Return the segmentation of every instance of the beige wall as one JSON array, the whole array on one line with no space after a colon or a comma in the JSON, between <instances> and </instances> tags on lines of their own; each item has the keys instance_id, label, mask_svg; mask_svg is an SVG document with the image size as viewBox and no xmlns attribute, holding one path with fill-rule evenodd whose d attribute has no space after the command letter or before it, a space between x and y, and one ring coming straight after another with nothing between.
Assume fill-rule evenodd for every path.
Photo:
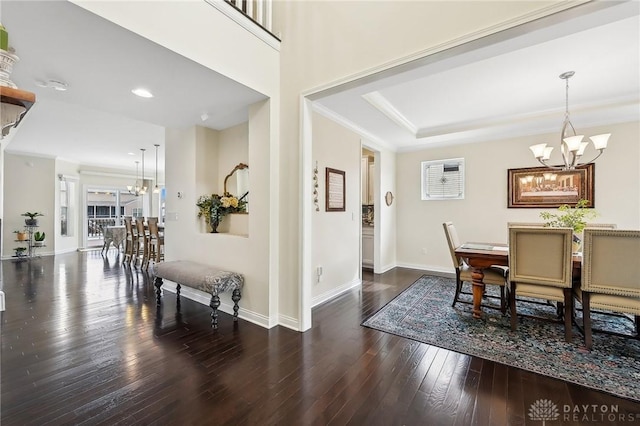
<instances>
[{"instance_id":1,"label":"beige wall","mask_svg":"<svg viewBox=\"0 0 640 426\"><path fill-rule=\"evenodd\" d=\"M203 1L184 0L168 2L159 1L139 2L79 1L73 0L76 4L230 78L267 96L269 100L251 106L249 114L249 139L248 158L251 180L251 212L248 216L249 237L226 234L211 234L203 232L205 226L197 217L196 201L199 195L213 192L220 184L218 170L203 164L217 150L204 141L219 136L200 128L166 129L166 162L167 216L165 247L167 260L187 258L245 274L245 285L240 314L244 318L268 326L276 325L278 308L278 232L279 192L277 187L279 175L277 154L279 150L280 78L280 59L278 50L261 40ZM222 295L223 309L229 304L228 295Z\"/></svg>"},{"instance_id":2,"label":"beige wall","mask_svg":"<svg viewBox=\"0 0 640 426\"><path fill-rule=\"evenodd\" d=\"M424 56L428 50L435 51L442 48L443 43L456 44L551 13L553 6L568 7L566 2L513 1L507 2L462 1L458 2L362 1L355 2L333 1L283 1L274 3L274 27L282 33L281 58L281 79L284 83L281 92L280 186L279 192L283 194L279 224L280 240L280 313L288 317L300 319L300 281L306 279L312 281L313 277L301 277L300 249L308 235L301 235L300 211L301 207L301 135L300 122L301 94L332 86L340 82L371 73L403 58Z\"/></svg>"},{"instance_id":3,"label":"beige wall","mask_svg":"<svg viewBox=\"0 0 640 426\"><path fill-rule=\"evenodd\" d=\"M360 170L361 144L359 135L316 113L313 117L313 137L315 142L313 152L313 161L318 163L318 197L319 211L313 211L312 262L314 270L321 265L323 272L320 281L315 277L311 295L314 305L322 302L348 289L360 284L360 229L361 219ZM345 171L345 212L327 212L325 200L326 189L325 172L327 167Z\"/></svg>"},{"instance_id":4,"label":"beige wall","mask_svg":"<svg viewBox=\"0 0 640 426\"><path fill-rule=\"evenodd\" d=\"M511 168L534 167L538 165L528 147L541 141L558 140L558 134L548 134L411 152L399 153L397 165L398 203L398 265L442 271L453 271L442 227L444 221L453 221L462 240L507 243L507 221L539 222L541 209L507 208L507 170ZM579 130L587 135L612 132L608 148L595 164L595 203L598 216L593 222L614 223L620 228L640 229L640 134L638 122L634 122ZM420 200L420 163L423 161L465 157L466 174L465 179L466 194L464 200L426 201ZM588 148L585 157L588 161L594 155L593 148Z\"/></svg>"},{"instance_id":5,"label":"beige wall","mask_svg":"<svg viewBox=\"0 0 640 426\"><path fill-rule=\"evenodd\" d=\"M47 158L17 155L4 152L4 180L3 195L4 201L3 234L2 238L3 248L2 252L3 258L11 257L14 253L13 248L21 245L26 247L26 243L16 243L13 231L24 229L25 219L21 214L25 212L39 212L45 215L38 218L38 231L44 232L49 236L55 235L54 230L55 216L55 199L57 178L55 174L55 160ZM47 242L47 247L37 249L37 254L46 255L54 253L55 249L55 239L51 238Z\"/></svg>"}]
</instances>

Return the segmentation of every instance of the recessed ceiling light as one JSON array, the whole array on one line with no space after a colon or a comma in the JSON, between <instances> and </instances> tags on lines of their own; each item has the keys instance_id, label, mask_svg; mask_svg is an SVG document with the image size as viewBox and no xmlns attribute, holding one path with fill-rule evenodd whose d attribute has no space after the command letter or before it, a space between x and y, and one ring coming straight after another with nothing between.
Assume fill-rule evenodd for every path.
<instances>
[{"instance_id":1,"label":"recessed ceiling light","mask_svg":"<svg viewBox=\"0 0 640 426\"><path fill-rule=\"evenodd\" d=\"M133 152L128 152L128 155L132 156L135 155Z\"/></svg>"},{"instance_id":2,"label":"recessed ceiling light","mask_svg":"<svg viewBox=\"0 0 640 426\"><path fill-rule=\"evenodd\" d=\"M152 98L153 96L153 94L147 90L143 88L137 88L132 90L133 91L131 92L140 97L147 98Z\"/></svg>"}]
</instances>

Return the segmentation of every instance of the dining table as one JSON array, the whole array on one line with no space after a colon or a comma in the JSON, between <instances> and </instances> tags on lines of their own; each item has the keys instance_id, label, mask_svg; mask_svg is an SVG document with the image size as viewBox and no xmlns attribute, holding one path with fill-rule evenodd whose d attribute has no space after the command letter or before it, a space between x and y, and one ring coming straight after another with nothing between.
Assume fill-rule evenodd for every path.
<instances>
[{"instance_id":1,"label":"dining table","mask_svg":"<svg viewBox=\"0 0 640 426\"><path fill-rule=\"evenodd\" d=\"M481 304L485 289L484 278L484 269L494 266L503 266L507 267L509 264L509 249L507 244L495 243L487 243L467 242L455 249L455 254L463 258L472 269L473 318L478 319L482 318L482 309ZM582 257L581 253L573 253L573 273L574 279L580 276Z\"/></svg>"},{"instance_id":2,"label":"dining table","mask_svg":"<svg viewBox=\"0 0 640 426\"><path fill-rule=\"evenodd\" d=\"M122 244L126 238L126 229L124 225L113 225L109 226L103 226L103 238L104 242L102 252L108 250L112 242L115 247L119 249Z\"/></svg>"}]
</instances>

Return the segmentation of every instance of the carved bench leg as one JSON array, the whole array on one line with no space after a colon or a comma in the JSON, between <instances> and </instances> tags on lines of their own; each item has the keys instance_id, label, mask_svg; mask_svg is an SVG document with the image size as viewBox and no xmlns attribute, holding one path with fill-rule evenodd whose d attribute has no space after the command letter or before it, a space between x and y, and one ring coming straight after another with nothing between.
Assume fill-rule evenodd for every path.
<instances>
[{"instance_id":1,"label":"carved bench leg","mask_svg":"<svg viewBox=\"0 0 640 426\"><path fill-rule=\"evenodd\" d=\"M240 301L241 297L241 293L239 289L234 289L232 295L232 301L234 302L233 311L234 311L233 320L236 321L238 320L238 313L239 307L238 302Z\"/></svg>"},{"instance_id":2,"label":"carved bench leg","mask_svg":"<svg viewBox=\"0 0 640 426\"><path fill-rule=\"evenodd\" d=\"M159 277L157 277L156 276L154 286L155 284L156 289L157 305L160 305L161 303L161 296L162 294L161 287L163 283L163 279Z\"/></svg>"},{"instance_id":3,"label":"carved bench leg","mask_svg":"<svg viewBox=\"0 0 640 426\"><path fill-rule=\"evenodd\" d=\"M211 318L212 316L212 328L217 329L218 327L218 314L217 310L220 305L220 300L218 295L214 293L211 299L210 306L212 309Z\"/></svg>"},{"instance_id":4,"label":"carved bench leg","mask_svg":"<svg viewBox=\"0 0 640 426\"><path fill-rule=\"evenodd\" d=\"M180 293L181 285L178 283L176 283L176 306L178 313L180 310Z\"/></svg>"}]
</instances>

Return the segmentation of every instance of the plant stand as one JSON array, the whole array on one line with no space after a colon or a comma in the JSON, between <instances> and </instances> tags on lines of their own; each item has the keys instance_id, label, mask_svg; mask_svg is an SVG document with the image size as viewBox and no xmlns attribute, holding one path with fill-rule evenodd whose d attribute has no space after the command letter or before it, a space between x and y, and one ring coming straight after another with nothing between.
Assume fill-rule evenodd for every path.
<instances>
[{"instance_id":1,"label":"plant stand","mask_svg":"<svg viewBox=\"0 0 640 426\"><path fill-rule=\"evenodd\" d=\"M46 247L43 245L36 245L34 239L34 234L35 230L40 226L36 225L24 225L28 235L27 240L16 240L16 242L23 243L27 243L26 249L26 253L22 254L16 254L12 256L18 260L27 260L32 258L39 257L36 253L36 248Z\"/></svg>"}]
</instances>

